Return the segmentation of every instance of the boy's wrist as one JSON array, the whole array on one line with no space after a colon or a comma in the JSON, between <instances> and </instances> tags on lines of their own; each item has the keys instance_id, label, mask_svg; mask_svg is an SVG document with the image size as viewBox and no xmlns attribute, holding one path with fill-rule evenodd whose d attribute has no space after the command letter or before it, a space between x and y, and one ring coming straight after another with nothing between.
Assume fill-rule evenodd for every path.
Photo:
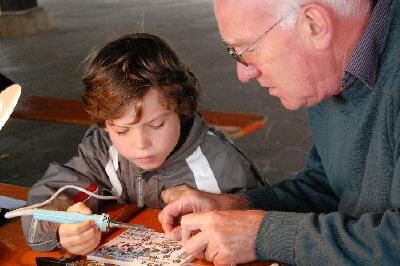
<instances>
[{"instance_id":1,"label":"boy's wrist","mask_svg":"<svg viewBox=\"0 0 400 266\"><path fill-rule=\"evenodd\" d=\"M55 238L56 243L56 247L62 250L64 250L64 248L61 244L60 240L59 229L60 228L59 225L54 233L54 235L53 239Z\"/></svg>"}]
</instances>

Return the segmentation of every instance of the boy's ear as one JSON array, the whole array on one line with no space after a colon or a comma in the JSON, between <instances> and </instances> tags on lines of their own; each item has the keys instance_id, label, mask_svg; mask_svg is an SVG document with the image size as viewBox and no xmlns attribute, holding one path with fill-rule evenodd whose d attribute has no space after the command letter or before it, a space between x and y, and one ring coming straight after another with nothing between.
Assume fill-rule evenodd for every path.
<instances>
[{"instance_id":1,"label":"boy's ear","mask_svg":"<svg viewBox=\"0 0 400 266\"><path fill-rule=\"evenodd\" d=\"M308 4L301 9L298 20L299 22L298 26L300 27L301 33L309 45L316 49L321 50L328 49L331 45L333 35L334 19L331 12L323 6L318 4Z\"/></svg>"},{"instance_id":2,"label":"boy's ear","mask_svg":"<svg viewBox=\"0 0 400 266\"><path fill-rule=\"evenodd\" d=\"M107 121L105 121L104 124L103 129L107 132L109 132L107 125Z\"/></svg>"}]
</instances>

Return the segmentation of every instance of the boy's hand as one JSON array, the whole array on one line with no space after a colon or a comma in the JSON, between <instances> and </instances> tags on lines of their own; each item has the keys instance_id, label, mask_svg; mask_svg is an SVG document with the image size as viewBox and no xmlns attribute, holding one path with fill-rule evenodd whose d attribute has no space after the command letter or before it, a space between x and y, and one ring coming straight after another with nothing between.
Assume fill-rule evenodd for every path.
<instances>
[{"instance_id":1,"label":"boy's hand","mask_svg":"<svg viewBox=\"0 0 400 266\"><path fill-rule=\"evenodd\" d=\"M61 224L58 230L59 235L60 243L65 249L74 254L79 255L85 255L95 249L99 243L101 239L101 233L97 227L92 220L90 220L83 223L77 224ZM80 202L69 207L67 211L83 213L84 214L91 214L91 211L84 203Z\"/></svg>"},{"instance_id":2,"label":"boy's hand","mask_svg":"<svg viewBox=\"0 0 400 266\"><path fill-rule=\"evenodd\" d=\"M167 204L168 204L174 201L180 197L183 193L190 190L195 190L190 187L186 185L182 185L174 187L173 187L166 189L161 192L161 199Z\"/></svg>"}]
</instances>

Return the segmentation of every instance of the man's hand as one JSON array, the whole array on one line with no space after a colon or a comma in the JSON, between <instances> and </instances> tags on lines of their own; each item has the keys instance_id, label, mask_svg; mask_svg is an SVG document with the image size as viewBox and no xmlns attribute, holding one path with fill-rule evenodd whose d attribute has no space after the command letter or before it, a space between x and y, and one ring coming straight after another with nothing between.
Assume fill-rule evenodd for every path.
<instances>
[{"instance_id":1,"label":"man's hand","mask_svg":"<svg viewBox=\"0 0 400 266\"><path fill-rule=\"evenodd\" d=\"M161 199L167 204L168 204L174 201L180 197L184 192L191 190L193 190L192 188L186 185L182 185L174 187L173 187L166 189L161 192Z\"/></svg>"},{"instance_id":2,"label":"man's hand","mask_svg":"<svg viewBox=\"0 0 400 266\"><path fill-rule=\"evenodd\" d=\"M189 190L176 200L171 203L164 208L158 217L163 229L167 234L169 238L176 240L181 240L181 235L179 223L179 219L185 214L202 212L215 210L248 209L248 202L244 197L236 195L224 194L216 194L194 190Z\"/></svg>"},{"instance_id":3,"label":"man's hand","mask_svg":"<svg viewBox=\"0 0 400 266\"><path fill-rule=\"evenodd\" d=\"M78 224L61 224L58 230L60 241L60 243L65 249L74 254L81 255L85 255L95 249L99 243L101 239L101 233L93 221L88 221ZM69 207L67 211L83 213L84 214L92 214L91 210L83 203L79 202Z\"/></svg>"},{"instance_id":4,"label":"man's hand","mask_svg":"<svg viewBox=\"0 0 400 266\"><path fill-rule=\"evenodd\" d=\"M234 264L250 262L256 260L255 245L256 236L261 222L267 213L263 211L253 210L247 211L212 211L204 213L194 213L183 216L181 220L181 225L183 245L184 249L188 253L205 259L218 265L225 264Z\"/></svg>"}]
</instances>

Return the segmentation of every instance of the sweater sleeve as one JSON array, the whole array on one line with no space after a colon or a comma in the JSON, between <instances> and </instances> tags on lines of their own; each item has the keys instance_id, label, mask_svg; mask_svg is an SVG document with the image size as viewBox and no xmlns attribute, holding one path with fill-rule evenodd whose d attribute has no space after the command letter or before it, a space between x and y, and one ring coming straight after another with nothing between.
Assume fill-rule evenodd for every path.
<instances>
[{"instance_id":1,"label":"sweater sleeve","mask_svg":"<svg viewBox=\"0 0 400 266\"><path fill-rule=\"evenodd\" d=\"M276 185L270 186L265 186L261 188L244 192L244 195L249 201L253 209L257 209L281 211L294 212L329 212L337 209L338 199L329 186L317 149L313 146L310 151L307 160L305 169L298 174L295 179L286 180Z\"/></svg>"},{"instance_id":2,"label":"sweater sleeve","mask_svg":"<svg viewBox=\"0 0 400 266\"><path fill-rule=\"evenodd\" d=\"M291 264L310 265L319 265L326 263L333 265L400 265L400 239L399 235L400 229L400 209L389 209L382 213L366 213L359 217L352 217L339 212L334 212L327 214L283 212L272 211L268 213L262 222L257 235L256 246L256 253L259 260L275 260Z\"/></svg>"},{"instance_id":3,"label":"sweater sleeve","mask_svg":"<svg viewBox=\"0 0 400 266\"><path fill-rule=\"evenodd\" d=\"M79 146L77 155L64 164L51 163L42 179L32 186L29 192L28 201L28 205L39 203L44 201L51 197L58 189L66 185L75 185L79 187L84 188L96 194L103 194L104 184L98 180L104 180L105 173L104 168L97 157L93 155L93 149L90 148L93 142L92 136L84 140ZM25 237L29 246L36 251L45 251L52 250L59 247L56 234L59 224L41 221L33 222L31 216L22 216L22 224ZM75 189L66 189L57 198L43 208L54 210L65 210L71 205L77 202L83 202L95 213L98 209L99 200Z\"/></svg>"},{"instance_id":4,"label":"sweater sleeve","mask_svg":"<svg viewBox=\"0 0 400 266\"><path fill-rule=\"evenodd\" d=\"M333 265L396 265L400 263L400 210L396 208L388 209L382 213L366 213L358 217L353 217L335 210L337 199L328 187L315 147L313 148L308 159L306 169L294 180L286 181L273 187L267 187L262 190L245 192L247 197L255 208L262 208L270 211L263 220L258 232L256 242L256 253L259 260L275 260L291 264L310 265L319 265L326 263ZM399 180L395 177L400 175L400 163L396 164L393 181ZM399 200L400 194L394 195ZM396 189L395 183L392 187Z\"/></svg>"}]
</instances>

